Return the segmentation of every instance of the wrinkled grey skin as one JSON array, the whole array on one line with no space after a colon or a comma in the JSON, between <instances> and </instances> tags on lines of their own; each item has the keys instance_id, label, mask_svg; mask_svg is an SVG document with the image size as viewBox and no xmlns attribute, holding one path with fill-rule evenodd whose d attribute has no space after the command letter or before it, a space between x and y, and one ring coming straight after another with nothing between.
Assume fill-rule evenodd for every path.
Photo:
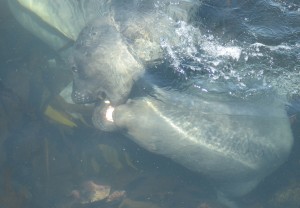
<instances>
[{"instance_id":1,"label":"wrinkled grey skin","mask_svg":"<svg viewBox=\"0 0 300 208\"><path fill-rule=\"evenodd\" d=\"M81 32L77 41L74 47L74 52L70 62L73 73L73 87L72 98L75 103L90 103L98 100L109 99L114 105L122 103L126 100L135 79L143 73L143 68L128 51L126 46L123 41L120 33L116 29L109 19L104 18L102 19L97 19L94 21Z\"/></svg>"},{"instance_id":2,"label":"wrinkled grey skin","mask_svg":"<svg viewBox=\"0 0 300 208\"><path fill-rule=\"evenodd\" d=\"M146 67L158 63L163 57L163 53L160 47L160 39L165 39L172 45L176 45L177 40L174 36L174 20L192 21L193 12L197 10L198 0L167 1L137 0L70 1L66 0L56 1L46 1L40 0L26 1L27 8L20 6L18 0L8 0L11 9L19 21L27 28L56 50L61 50L70 41L77 39L70 59L70 66L74 74L74 87L72 95L73 99L76 103L90 103L106 99L116 108L113 114L114 123L103 118L107 107L104 103L96 108L93 117L93 121L96 127L102 130L124 130L131 139L149 151L166 156L195 171L203 173L214 180L219 191L226 196L240 196L249 192L267 175L284 162L290 151L293 142L288 119L285 113L283 104L275 100L261 100L257 103L245 102L239 102L235 100L207 98L194 95L162 90L154 87L154 95L145 94L127 101L129 95L135 82L142 78ZM30 6L35 6L34 14L30 13ZM161 9L156 10L156 5L164 4ZM35 19L40 16L47 17L50 13L49 18ZM229 202L224 203L234 208ZM42 26L47 22L47 26Z\"/></svg>"},{"instance_id":3,"label":"wrinkled grey skin","mask_svg":"<svg viewBox=\"0 0 300 208\"><path fill-rule=\"evenodd\" d=\"M123 103L127 100L128 96L135 81L144 74L145 68L160 63L163 58L163 51L160 45L161 39L167 39L171 45L175 45L179 41L175 35L175 20L182 19L190 19L183 13L193 14L192 10L195 10L197 3L184 2L176 7L171 4L163 7L165 11L157 12L153 1L141 1L138 5L134 3L136 1L126 1L124 5L123 1L113 1L111 14L104 17L98 17L87 25L81 32L76 40L73 52L70 59L70 65L74 74L74 78L72 98L75 103L88 103L106 99L115 105Z\"/></svg>"},{"instance_id":4,"label":"wrinkled grey skin","mask_svg":"<svg viewBox=\"0 0 300 208\"><path fill-rule=\"evenodd\" d=\"M285 161L289 153L293 142L288 119L285 113L283 103L270 99L262 99L258 103L230 101L229 97L215 99L202 97L198 97L192 93L182 93L154 88L154 92L152 96L145 92L142 96L127 100L133 86L144 74L145 70L148 66L158 64L163 57L163 52L160 46L160 40L165 38L171 46L176 45L177 41L174 29L174 22L178 20L193 21L193 15L201 1L195 0L171 0L167 1L135 0L89 0L73 1L65 0L55 1L33 0L7 0L13 13L22 25L28 29L57 51L61 51L71 42L76 40L70 59L70 66L74 74L73 100L77 103L91 103L105 99L109 100L115 108L113 115L114 122L108 121L105 117L107 107L104 103L96 108L93 117L94 126L104 131L123 130L134 141L149 151L168 157L190 169L204 174L215 181L216 186L222 195L229 197L240 196L249 192L267 175ZM225 204L234 207L234 205L225 200Z\"/></svg>"},{"instance_id":5,"label":"wrinkled grey skin","mask_svg":"<svg viewBox=\"0 0 300 208\"><path fill-rule=\"evenodd\" d=\"M220 196L220 200L229 207L235 207L234 203L230 202L228 198L241 196L250 192L262 179L281 165L288 158L293 142L289 121L281 101L270 98L261 98L255 102L231 100L226 97L216 99L212 97L199 97L195 94L190 94L172 91L164 91L155 87L154 95L134 98L130 100L125 104L116 107L113 113L113 123L105 118L107 106L103 105L96 108L93 118L94 125L101 130L122 130L135 142L151 152L168 157L190 169L204 174L214 181Z\"/></svg>"},{"instance_id":6,"label":"wrinkled grey skin","mask_svg":"<svg viewBox=\"0 0 300 208\"><path fill-rule=\"evenodd\" d=\"M70 62L74 75L74 83L72 97L76 103L94 102L106 99L116 108L113 114L114 122L108 121L105 117L107 104L103 103L95 109L93 120L95 127L105 131L124 130L129 137L138 144L151 152L163 155L174 160L191 170L203 173L215 181L216 186L224 203L230 207L236 207L226 197L237 197L250 192L265 177L285 161L290 151L293 141L289 124L282 102L267 99L256 102L231 100L227 97L214 99L214 98L199 97L192 93L181 93L173 91L165 91L149 84L155 90L151 96L147 92L128 101L128 94L132 92L132 87L144 89L144 85L134 84L143 79L145 68L150 65L158 63L164 57L159 42L161 37L166 38L175 45L177 40L173 36L173 22L164 16L156 16L146 12L147 16L126 16L121 22L116 14L113 18L97 18L82 30L76 42Z\"/></svg>"}]
</instances>

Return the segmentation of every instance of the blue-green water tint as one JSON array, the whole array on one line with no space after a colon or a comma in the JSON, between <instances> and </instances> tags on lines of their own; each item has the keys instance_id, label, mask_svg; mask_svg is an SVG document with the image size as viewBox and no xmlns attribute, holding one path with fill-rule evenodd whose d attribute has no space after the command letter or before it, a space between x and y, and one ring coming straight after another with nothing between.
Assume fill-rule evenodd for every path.
<instances>
[{"instance_id":1,"label":"blue-green water tint","mask_svg":"<svg viewBox=\"0 0 300 208\"><path fill-rule=\"evenodd\" d=\"M13 19L3 1L1 5L0 40L1 45L0 54L0 76L1 80L0 103L1 130L0 135L0 169L1 173L0 184L0 207L76 207L72 200L71 191L79 188L84 181L91 180L111 185L114 190L126 190L128 199L140 202L149 207L154 204L161 207L223 207L217 202L212 186L199 174L193 173L167 159L146 152L118 133L112 134L98 132L90 126L78 124L78 128L63 127L48 120L43 113L47 105L53 101L58 92L57 85L62 86L70 79L68 72L64 71L64 79L58 79L61 75L61 70L53 71L47 60L55 58L55 53L25 30ZM295 144L289 160L278 170L267 178L249 195L239 200L243 207L283 207L298 208L300 204L300 164L299 141L300 129L299 124L300 36L300 4L297 0L282 1L278 0L268 1L218 1L203 1L197 21L192 27L183 23L178 23L177 33L183 37L182 47L168 48L167 40L162 40L162 45L169 56L165 64L170 70L163 74L166 78L157 84L167 87L174 87L184 91L191 86L201 94L228 94L239 99L246 99L263 96L275 90L279 93L278 98L287 104L291 118L291 123L295 136ZM104 147L109 150L105 156L98 147ZM118 204L100 204L105 207L118 207ZM124 158L128 154L133 166ZM92 204L82 207L95 207L98 205ZM191 37L197 44L188 41ZM105 159L106 155L113 160ZM87 112L86 119L89 124Z\"/></svg>"}]
</instances>

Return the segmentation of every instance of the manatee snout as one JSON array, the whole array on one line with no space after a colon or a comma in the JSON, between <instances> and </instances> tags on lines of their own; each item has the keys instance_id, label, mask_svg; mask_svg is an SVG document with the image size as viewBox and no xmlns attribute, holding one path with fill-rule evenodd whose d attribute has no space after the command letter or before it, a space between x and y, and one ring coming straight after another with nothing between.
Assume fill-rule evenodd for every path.
<instances>
[{"instance_id":1,"label":"manatee snout","mask_svg":"<svg viewBox=\"0 0 300 208\"><path fill-rule=\"evenodd\" d=\"M81 72L80 69L73 64L72 68L73 74L73 87L71 97L74 103L78 104L93 103L105 98L105 94L101 88L99 88L98 79L94 77L96 76L87 77L82 70Z\"/></svg>"},{"instance_id":2,"label":"manatee snout","mask_svg":"<svg viewBox=\"0 0 300 208\"><path fill-rule=\"evenodd\" d=\"M100 130L109 132L117 130L119 128L115 125L114 118L114 114L115 108L111 106L112 105L108 102L102 102L100 105L96 106L92 117L92 121L95 127Z\"/></svg>"},{"instance_id":3,"label":"manatee snout","mask_svg":"<svg viewBox=\"0 0 300 208\"><path fill-rule=\"evenodd\" d=\"M73 78L73 88L71 96L73 101L78 104L93 103L106 100L110 101L111 104L116 105L125 103L131 90L133 82L130 81L129 83L121 84L117 80L116 82L95 78L81 79Z\"/></svg>"},{"instance_id":4,"label":"manatee snout","mask_svg":"<svg viewBox=\"0 0 300 208\"><path fill-rule=\"evenodd\" d=\"M108 100L112 105L117 105L125 103L131 90L133 82L134 81L130 80L126 83L122 83L112 77L108 78L107 76L97 76L101 73L93 75L88 77L73 75L73 88L71 96L73 101L78 104L93 103L101 101Z\"/></svg>"}]
</instances>

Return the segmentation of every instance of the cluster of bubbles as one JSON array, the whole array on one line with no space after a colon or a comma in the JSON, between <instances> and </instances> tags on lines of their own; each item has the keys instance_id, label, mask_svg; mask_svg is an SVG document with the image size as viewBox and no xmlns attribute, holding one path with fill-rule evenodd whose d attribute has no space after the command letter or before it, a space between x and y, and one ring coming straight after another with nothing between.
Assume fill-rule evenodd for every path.
<instances>
[{"instance_id":1,"label":"cluster of bubbles","mask_svg":"<svg viewBox=\"0 0 300 208\"><path fill-rule=\"evenodd\" d=\"M177 21L176 34L180 38L180 43L175 46L168 43L168 40L162 39L161 44L168 56L168 60L174 72L184 76L188 83L199 90L199 93L221 93L244 99L252 99L256 96L260 97L275 92L279 96L290 98L300 95L300 88L299 84L300 76L300 38L295 38L300 31L300 27L295 27L295 22L288 25L278 25L278 31L267 23L261 23L266 25L255 25L252 20L262 15L258 13L246 16L240 23L240 28L244 28L244 33L248 34L249 38L239 39L239 36L228 39L223 38L221 34L216 34L213 29L209 30L208 27L194 26L181 21ZM275 15L278 9L283 11L277 15L284 14L288 21L283 21L282 24L292 20L287 16L294 15L300 18L299 6L292 2L269 1L270 14ZM274 34L279 34L283 31L285 39L281 39L277 42L272 42L265 41L267 36L271 39Z\"/></svg>"}]
</instances>

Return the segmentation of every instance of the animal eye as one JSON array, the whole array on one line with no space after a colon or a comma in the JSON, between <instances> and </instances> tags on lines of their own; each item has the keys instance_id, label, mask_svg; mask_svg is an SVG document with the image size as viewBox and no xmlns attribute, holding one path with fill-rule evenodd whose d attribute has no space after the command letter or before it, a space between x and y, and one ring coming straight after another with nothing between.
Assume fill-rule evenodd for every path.
<instances>
[{"instance_id":1,"label":"animal eye","mask_svg":"<svg viewBox=\"0 0 300 208\"><path fill-rule=\"evenodd\" d=\"M71 68L72 72L77 73L78 72L78 68L76 66L72 66Z\"/></svg>"}]
</instances>

